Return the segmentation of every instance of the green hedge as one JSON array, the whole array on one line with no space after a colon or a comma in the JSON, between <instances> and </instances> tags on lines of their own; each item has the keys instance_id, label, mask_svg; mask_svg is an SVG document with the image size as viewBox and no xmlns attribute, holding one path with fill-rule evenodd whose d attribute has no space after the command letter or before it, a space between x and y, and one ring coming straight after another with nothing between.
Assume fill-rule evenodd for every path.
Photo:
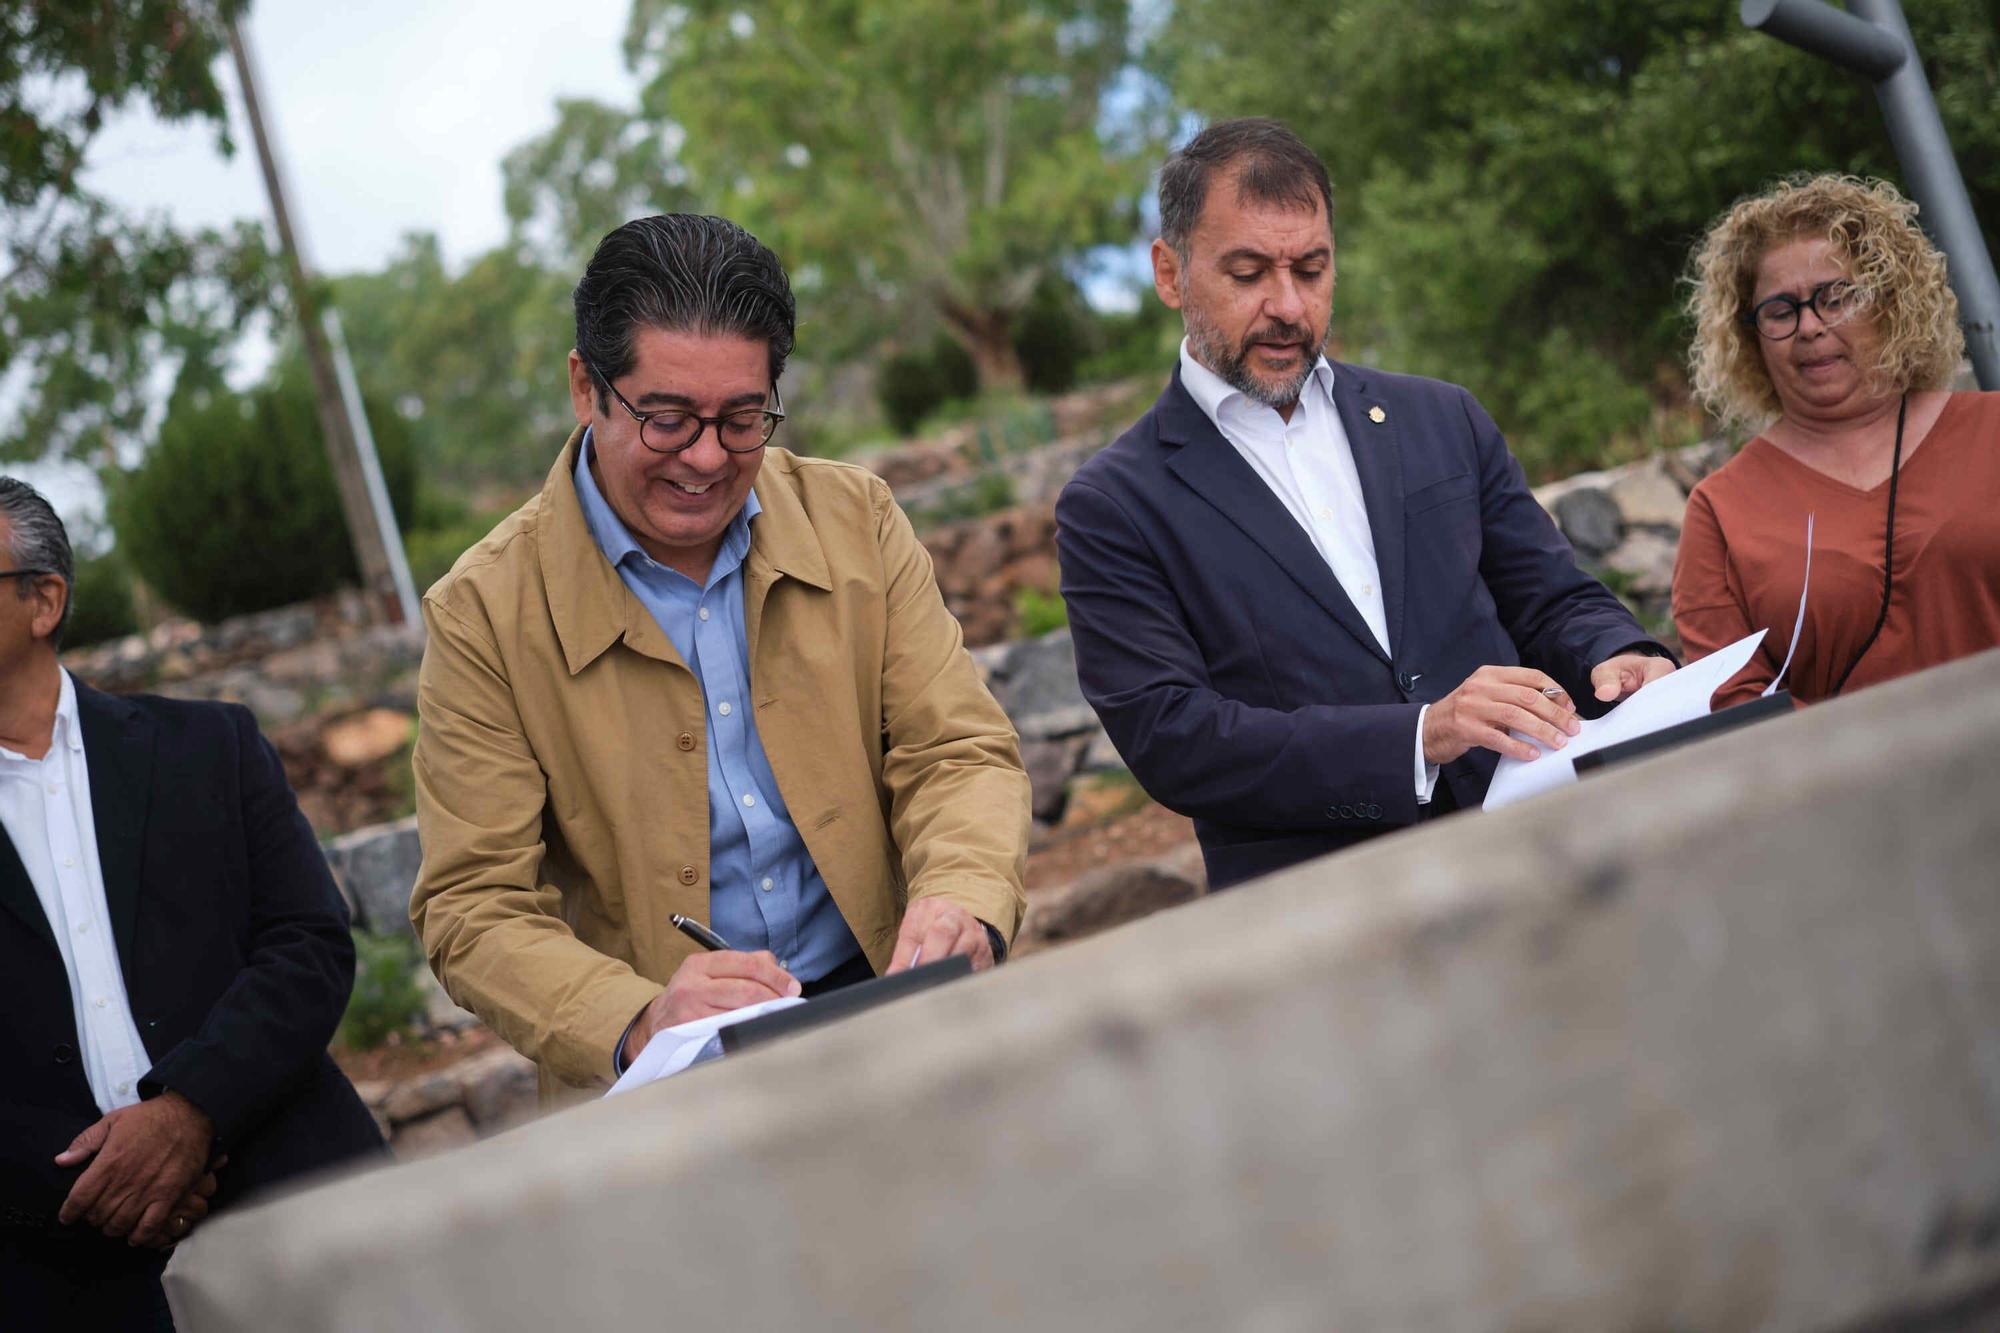
<instances>
[{"instance_id":1,"label":"green hedge","mask_svg":"<svg viewBox=\"0 0 2000 1333\"><path fill-rule=\"evenodd\" d=\"M175 609L205 622L306 600L358 582L358 571L317 420L311 387L302 367L292 366L249 394L213 392L177 397L143 463L114 486L110 509L119 544L134 572ZM384 405L370 400L367 409L385 482L400 524L409 522L416 488L416 458L407 424Z\"/></svg>"}]
</instances>

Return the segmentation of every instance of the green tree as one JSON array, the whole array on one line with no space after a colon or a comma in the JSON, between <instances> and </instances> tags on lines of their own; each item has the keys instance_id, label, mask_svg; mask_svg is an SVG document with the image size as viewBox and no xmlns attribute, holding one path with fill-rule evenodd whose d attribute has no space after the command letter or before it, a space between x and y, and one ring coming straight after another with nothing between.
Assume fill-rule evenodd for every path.
<instances>
[{"instance_id":1,"label":"green tree","mask_svg":"<svg viewBox=\"0 0 2000 1333\"><path fill-rule=\"evenodd\" d=\"M815 353L856 349L884 333L916 346L940 323L972 356L983 388L1020 388L1024 375L1010 335L1044 276L1066 256L1132 235L1140 192L1158 153L1145 132L1142 98L1109 99L1131 115L1109 115L1106 94L1128 62L1130 22L1126 0L748 0L635 0L625 50L645 83L639 110L621 128L608 110L569 107L554 133L516 156L509 197L517 218L553 213L564 197L596 202L589 228L611 220L603 204L654 197L632 173L635 161L664 189L742 221L784 257L800 292ZM662 153L679 171L661 175Z\"/></svg>"},{"instance_id":2,"label":"green tree","mask_svg":"<svg viewBox=\"0 0 2000 1333\"><path fill-rule=\"evenodd\" d=\"M250 314L273 303L273 269L260 232L251 224L184 233L156 219L131 218L80 182L89 148L107 116L129 105L145 106L164 121L197 121L212 129L221 152L231 151L224 102L211 70L224 45L224 21L245 8L245 0L93 0L88 5L0 0L0 373L17 394L0 429L0 458L75 457L110 467L117 444L136 435L154 403L161 370L212 383L216 359Z\"/></svg>"},{"instance_id":3,"label":"green tree","mask_svg":"<svg viewBox=\"0 0 2000 1333\"><path fill-rule=\"evenodd\" d=\"M1283 0L1179 0L1146 51L1146 64L1200 115L1272 114L1284 119L1324 156L1335 182L1340 284L1336 328L1351 355L1467 383L1497 412L1533 469L1547 474L1592 459L1611 435L1643 428L1654 408L1684 396L1677 280L1692 242L1730 201L1789 171L1844 170L1896 178L1901 174L1866 82L1740 26L1734 5L1688 0L1330 0L1308 25ZM1909 19L1980 215L2000 219L2000 7L1991 0L1938 0L1909 7Z\"/></svg>"},{"instance_id":4,"label":"green tree","mask_svg":"<svg viewBox=\"0 0 2000 1333\"><path fill-rule=\"evenodd\" d=\"M205 623L307 599L358 581L355 559L319 430L311 385L302 363L284 362L270 381L247 395L203 387L176 393L154 445L137 468L114 479L109 507L120 548L134 573L171 605ZM407 524L414 509L417 470L409 432L398 416L373 399L366 401L385 482L400 524Z\"/></svg>"},{"instance_id":5,"label":"green tree","mask_svg":"<svg viewBox=\"0 0 2000 1333\"><path fill-rule=\"evenodd\" d=\"M521 245L503 245L476 258L455 278L446 270L434 235L407 236L400 252L378 272L343 276L332 283L359 380L382 399L412 430L428 477L454 484L532 485L544 476L573 421L569 418L565 358L573 338L569 293L574 281L535 261Z\"/></svg>"}]
</instances>

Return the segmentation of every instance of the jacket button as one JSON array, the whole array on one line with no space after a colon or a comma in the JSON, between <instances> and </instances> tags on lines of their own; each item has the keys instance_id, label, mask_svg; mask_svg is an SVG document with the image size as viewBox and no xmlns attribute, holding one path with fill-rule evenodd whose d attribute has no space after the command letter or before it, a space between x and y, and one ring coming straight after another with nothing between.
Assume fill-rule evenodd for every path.
<instances>
[{"instance_id":1,"label":"jacket button","mask_svg":"<svg viewBox=\"0 0 2000 1333\"><path fill-rule=\"evenodd\" d=\"M1398 673L1396 679L1399 689L1406 694L1413 691L1417 682L1417 677L1410 672L1405 670Z\"/></svg>"},{"instance_id":2,"label":"jacket button","mask_svg":"<svg viewBox=\"0 0 2000 1333\"><path fill-rule=\"evenodd\" d=\"M1380 819L1382 812L1379 804L1370 803L1366 808L1367 817L1371 819Z\"/></svg>"},{"instance_id":3,"label":"jacket button","mask_svg":"<svg viewBox=\"0 0 2000 1333\"><path fill-rule=\"evenodd\" d=\"M66 1065L72 1063L75 1057L75 1050L69 1043L58 1043L53 1049L53 1061L58 1065Z\"/></svg>"},{"instance_id":4,"label":"jacket button","mask_svg":"<svg viewBox=\"0 0 2000 1333\"><path fill-rule=\"evenodd\" d=\"M684 865L679 872L680 881L685 885L693 886L698 880L700 874L693 865Z\"/></svg>"},{"instance_id":5,"label":"jacket button","mask_svg":"<svg viewBox=\"0 0 2000 1333\"><path fill-rule=\"evenodd\" d=\"M1339 807L1341 817L1345 819L1351 819L1355 818L1356 814L1354 807L1344 804Z\"/></svg>"},{"instance_id":6,"label":"jacket button","mask_svg":"<svg viewBox=\"0 0 2000 1333\"><path fill-rule=\"evenodd\" d=\"M693 750L695 743L695 739L691 733L683 732L678 736L677 741L678 748L684 752Z\"/></svg>"}]
</instances>

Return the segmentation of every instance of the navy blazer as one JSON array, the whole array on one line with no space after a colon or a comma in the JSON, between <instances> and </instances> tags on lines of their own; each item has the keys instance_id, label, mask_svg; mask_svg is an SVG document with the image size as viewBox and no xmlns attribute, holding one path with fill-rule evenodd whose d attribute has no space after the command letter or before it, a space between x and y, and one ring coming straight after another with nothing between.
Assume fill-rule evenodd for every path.
<instances>
[{"instance_id":1,"label":"navy blazer","mask_svg":"<svg viewBox=\"0 0 2000 1333\"><path fill-rule=\"evenodd\" d=\"M325 1050L353 987L354 953L346 908L273 750L241 706L102 693L77 682L76 693L107 906L134 1021L153 1065L140 1084L143 1096L176 1089L210 1115L228 1164L219 1174L218 1209L262 1186L354 1157L384 1152L374 1120ZM0 1225L103 1247L107 1264L134 1252L83 1227L58 1228L54 1215L82 1168L58 1169L51 1159L100 1116L83 1069L68 980L49 922L11 841L0 831L0 1060L7 1090L0 1097Z\"/></svg>"},{"instance_id":2,"label":"navy blazer","mask_svg":"<svg viewBox=\"0 0 2000 1333\"><path fill-rule=\"evenodd\" d=\"M1056 505L1061 575L1082 689L1129 768L1155 800L1194 819L1212 887L1221 887L1419 820L1414 773L1417 716L1483 665L1531 665L1549 673L1589 710L1591 667L1620 651L1652 641L1615 596L1577 567L1571 548L1534 498L1494 422L1467 391L1453 384L1334 363L1333 397L1354 454L1376 553L1393 656L1384 654L1309 536L1185 390L1178 372L1143 419L1079 469ZM1476 749L1442 769L1436 810L1481 802L1498 756Z\"/></svg>"}]
</instances>

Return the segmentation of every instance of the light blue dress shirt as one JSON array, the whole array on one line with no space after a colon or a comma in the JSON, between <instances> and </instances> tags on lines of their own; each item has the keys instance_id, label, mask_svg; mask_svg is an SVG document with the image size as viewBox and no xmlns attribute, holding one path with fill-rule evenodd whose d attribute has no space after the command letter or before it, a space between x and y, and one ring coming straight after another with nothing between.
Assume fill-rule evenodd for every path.
<instances>
[{"instance_id":1,"label":"light blue dress shirt","mask_svg":"<svg viewBox=\"0 0 2000 1333\"><path fill-rule=\"evenodd\" d=\"M706 711L710 845L710 925L737 950L769 949L800 982L814 982L860 953L860 947L831 896L790 816L758 735L751 701L742 567L751 545L750 523L762 509L754 491L730 524L704 585L655 561L641 549L600 491L590 469L592 442L586 433L574 479L586 522L597 544L626 585L656 621L700 684Z\"/></svg>"}]
</instances>

